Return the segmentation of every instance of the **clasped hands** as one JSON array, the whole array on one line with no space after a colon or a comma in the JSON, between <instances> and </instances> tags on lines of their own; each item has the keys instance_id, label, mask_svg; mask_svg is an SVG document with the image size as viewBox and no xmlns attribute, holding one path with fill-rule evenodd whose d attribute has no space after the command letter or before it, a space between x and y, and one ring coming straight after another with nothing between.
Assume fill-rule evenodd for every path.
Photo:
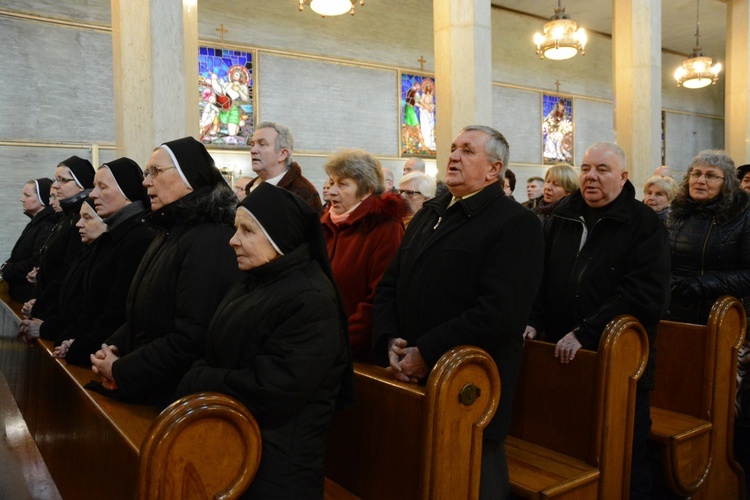
<instances>
[{"instance_id":1,"label":"clasped hands","mask_svg":"<svg viewBox=\"0 0 750 500\"><path fill-rule=\"evenodd\" d=\"M407 340L400 338L394 338L389 340L388 349L388 354L390 365L385 371L393 374L395 379L407 383L417 383L428 374L429 370L422 357L417 347L407 347Z\"/></svg>"},{"instance_id":2,"label":"clasped hands","mask_svg":"<svg viewBox=\"0 0 750 500\"><path fill-rule=\"evenodd\" d=\"M103 387L112 390L116 390L117 386L112 373L112 366L115 361L119 359L117 346L112 345L102 344L101 349L94 354L90 355L90 359L92 364L92 371L96 374L100 376L100 381Z\"/></svg>"}]
</instances>

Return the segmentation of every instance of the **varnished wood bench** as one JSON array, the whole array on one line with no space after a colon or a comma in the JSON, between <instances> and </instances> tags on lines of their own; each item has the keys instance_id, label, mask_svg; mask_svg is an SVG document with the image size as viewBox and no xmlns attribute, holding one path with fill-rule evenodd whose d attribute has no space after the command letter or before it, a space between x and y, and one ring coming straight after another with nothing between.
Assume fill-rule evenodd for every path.
<instances>
[{"instance_id":1,"label":"varnished wood bench","mask_svg":"<svg viewBox=\"0 0 750 500\"><path fill-rule=\"evenodd\" d=\"M0 343L0 367L7 380L63 498L207 498L217 493L219 498L234 498L244 490L254 474L261 447L258 428L247 411L229 397L213 394L193 395L176 402L160 414L157 407L123 403L83 388L94 377L90 370L68 364L52 356L52 342L40 341L36 348L29 348L15 338L19 320L17 312L3 304L4 327ZM452 350L439 360L425 387L399 383L379 367L360 365L355 368L360 402L336 416L329 442L328 467L335 480L326 477L325 500L366 498L476 498L478 494L482 431L494 414L499 400L500 382L495 364L483 350L469 347ZM395 481L383 481L386 470Z\"/></svg>"},{"instance_id":2,"label":"varnished wood bench","mask_svg":"<svg viewBox=\"0 0 750 500\"><path fill-rule=\"evenodd\" d=\"M737 364L737 354L745 336L746 320L743 306L735 297L723 296L715 302L710 313L707 326L665 321L660 322L656 343L657 353L655 388L651 396L652 439L661 445L663 474L667 485L678 495L709 499L733 499L744 498L744 475L740 466L733 458L732 445Z\"/></svg>"},{"instance_id":3,"label":"varnished wood bench","mask_svg":"<svg viewBox=\"0 0 750 500\"><path fill-rule=\"evenodd\" d=\"M520 377L514 400L510 436L505 440L512 493L524 498L617 499L628 498L636 388L636 384L645 369L648 352L648 338L641 324L632 316L618 316L607 325L597 352L579 350L570 364L562 364L554 356L555 344L534 340L526 341Z\"/></svg>"},{"instance_id":4,"label":"varnished wood bench","mask_svg":"<svg viewBox=\"0 0 750 500\"><path fill-rule=\"evenodd\" d=\"M365 499L478 499L483 428L489 423L497 408L500 392L500 379L494 362L486 352L476 347L459 347L448 352L438 361L425 386L401 383L380 367L355 363L357 402L335 416L329 433L326 454L326 475L358 497Z\"/></svg>"}]
</instances>

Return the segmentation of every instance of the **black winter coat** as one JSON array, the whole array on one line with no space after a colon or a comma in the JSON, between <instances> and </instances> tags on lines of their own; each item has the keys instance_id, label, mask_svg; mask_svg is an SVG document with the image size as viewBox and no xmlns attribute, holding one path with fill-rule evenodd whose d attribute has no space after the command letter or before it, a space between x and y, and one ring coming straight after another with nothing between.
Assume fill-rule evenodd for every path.
<instances>
[{"instance_id":1,"label":"black winter coat","mask_svg":"<svg viewBox=\"0 0 750 500\"><path fill-rule=\"evenodd\" d=\"M177 392L178 397L201 391L218 391L238 398L253 414L260 426L263 448L259 471L247 494L252 498L323 498L323 490L325 438L344 376L350 376L350 361L347 336L342 324L342 315L334 286L316 261L311 260L308 246L303 246L269 263L248 272L225 296L210 324L207 339L205 358L196 362L181 382Z\"/></svg>"},{"instance_id":2,"label":"black winter coat","mask_svg":"<svg viewBox=\"0 0 750 500\"><path fill-rule=\"evenodd\" d=\"M635 199L635 188L627 180L620 195L608 205L605 215L588 231L582 218L587 206L579 190L570 196L567 201L556 208L545 226L545 268L544 279L529 322L547 341L556 342L578 327L575 335L584 349L597 350L601 336L608 322L620 314L631 314L641 322L648 333L651 349L646 372L639 382L639 388L652 389L655 361L653 345L658 323L667 310L670 261L666 230L654 210Z\"/></svg>"},{"instance_id":3,"label":"black winter coat","mask_svg":"<svg viewBox=\"0 0 750 500\"><path fill-rule=\"evenodd\" d=\"M3 280L8 282L10 296L13 300L24 302L31 298L34 286L27 281L26 276L34 267L39 265L42 250L56 222L55 213L51 207L44 207L40 212L36 214L26 226L15 244L8 259L2 267Z\"/></svg>"},{"instance_id":4,"label":"black winter coat","mask_svg":"<svg viewBox=\"0 0 750 500\"><path fill-rule=\"evenodd\" d=\"M57 344L70 338L76 339L67 352L66 362L84 366L91 366L89 355L95 353L106 339L125 322L125 307L128 291L133 278L143 256L154 237L154 230L143 223L144 212L140 210L114 225L92 243L92 252L84 279L83 297L84 307L81 328L73 332L67 332L57 338ZM71 333L73 337L66 337Z\"/></svg>"},{"instance_id":5,"label":"black winter coat","mask_svg":"<svg viewBox=\"0 0 750 500\"><path fill-rule=\"evenodd\" d=\"M148 219L160 230L144 255L129 289L126 306L126 322L105 343L117 346L121 357L112 364L112 372L121 397L163 404L171 400L178 383L194 361L203 355L207 328L216 308L228 289L239 277L235 254L229 244L232 234L236 198L228 187L223 184L215 188L207 187L201 188L151 214Z\"/></svg>"},{"instance_id":6,"label":"black winter coat","mask_svg":"<svg viewBox=\"0 0 750 500\"><path fill-rule=\"evenodd\" d=\"M674 286L669 309L669 318L678 321L705 324L714 301L722 295L728 294L742 299L747 312L750 308L750 255L750 198L743 192L738 191L727 204L717 199L698 204L691 199L684 199L678 206L674 206L666 221L672 255L672 284L683 282L683 286Z\"/></svg>"},{"instance_id":7,"label":"black winter coat","mask_svg":"<svg viewBox=\"0 0 750 500\"><path fill-rule=\"evenodd\" d=\"M505 438L509 429L511 406L522 358L522 336L542 276L543 240L540 222L534 214L505 195L501 183L497 182L447 208L452 198L450 193L425 203L410 222L396 256L378 285L375 301L373 336L374 353L386 364L388 337L407 339L408 346L417 346L427 366L432 367L444 353L457 346L472 345L485 349L498 365L502 386L499 409L484 433L485 438L499 440Z\"/></svg>"},{"instance_id":8,"label":"black winter coat","mask_svg":"<svg viewBox=\"0 0 750 500\"><path fill-rule=\"evenodd\" d=\"M33 296L36 300L32 310L33 318L46 319L56 314L62 291L62 283L67 273L69 267L79 255L83 247L79 232L75 226L80 217L79 212L81 206L90 191L86 190L72 197L61 201L64 206L63 214L54 227L42 251L37 276L37 284L34 289Z\"/></svg>"}]
</instances>

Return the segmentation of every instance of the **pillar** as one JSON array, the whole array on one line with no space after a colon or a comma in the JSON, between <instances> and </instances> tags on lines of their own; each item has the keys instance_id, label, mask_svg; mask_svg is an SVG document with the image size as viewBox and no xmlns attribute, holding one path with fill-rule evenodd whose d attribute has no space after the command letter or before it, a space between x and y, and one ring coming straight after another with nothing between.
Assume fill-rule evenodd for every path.
<instances>
[{"instance_id":1,"label":"pillar","mask_svg":"<svg viewBox=\"0 0 750 500\"><path fill-rule=\"evenodd\" d=\"M750 28L750 3L746 0L728 0L727 6L726 53L725 76L725 149L737 165L750 163L750 37L747 32Z\"/></svg>"},{"instance_id":2,"label":"pillar","mask_svg":"<svg viewBox=\"0 0 750 500\"><path fill-rule=\"evenodd\" d=\"M198 70L197 65L198 45L197 0L168 1L154 0L111 0L112 16L116 146L117 156L127 156L144 166L154 147L166 141L190 135L197 137L199 120L197 97Z\"/></svg>"},{"instance_id":3,"label":"pillar","mask_svg":"<svg viewBox=\"0 0 750 500\"><path fill-rule=\"evenodd\" d=\"M439 90L436 94L436 133L438 178L444 178L452 141L464 126L475 124L492 126L492 62L491 9L490 0L433 0L435 60L435 77Z\"/></svg>"},{"instance_id":4,"label":"pillar","mask_svg":"<svg viewBox=\"0 0 750 500\"><path fill-rule=\"evenodd\" d=\"M661 164L661 2L657 0L612 0L613 44L614 125L617 144L625 151L630 179L636 187L636 192L640 193L640 188L651 176L654 169Z\"/></svg>"}]
</instances>

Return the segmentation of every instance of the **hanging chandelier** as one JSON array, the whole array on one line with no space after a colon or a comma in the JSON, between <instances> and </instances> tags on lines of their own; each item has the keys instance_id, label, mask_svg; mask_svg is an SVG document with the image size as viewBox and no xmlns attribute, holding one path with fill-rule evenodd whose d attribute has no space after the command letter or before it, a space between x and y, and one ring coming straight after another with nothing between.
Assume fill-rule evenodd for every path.
<instances>
[{"instance_id":1,"label":"hanging chandelier","mask_svg":"<svg viewBox=\"0 0 750 500\"><path fill-rule=\"evenodd\" d=\"M712 84L716 84L718 80L718 76L722 68L720 63L713 64L712 58L704 55L700 42L700 38L699 29L700 25L699 14L699 0L697 0L697 8L696 43L690 57L682 62L681 66L677 68L674 74L678 87L683 86L687 88L694 89L702 88Z\"/></svg>"},{"instance_id":2,"label":"hanging chandelier","mask_svg":"<svg viewBox=\"0 0 750 500\"><path fill-rule=\"evenodd\" d=\"M534 42L536 46L536 52L542 60L546 57L555 60L562 60L572 58L580 51L581 55L585 55L585 46L587 42L587 36L585 30L579 28L576 22L570 19L570 16L565 13L565 8L561 6L561 0L558 0L558 5L555 10L555 14L551 17L549 22L545 23L543 30L545 34L537 33L534 36Z\"/></svg>"},{"instance_id":3,"label":"hanging chandelier","mask_svg":"<svg viewBox=\"0 0 750 500\"><path fill-rule=\"evenodd\" d=\"M304 10L304 4L309 3L311 9L323 17L330 16L336 16L344 14L348 12L353 16L354 15L356 0L299 0L299 11ZM360 6L364 6L364 0L360 0Z\"/></svg>"}]
</instances>

